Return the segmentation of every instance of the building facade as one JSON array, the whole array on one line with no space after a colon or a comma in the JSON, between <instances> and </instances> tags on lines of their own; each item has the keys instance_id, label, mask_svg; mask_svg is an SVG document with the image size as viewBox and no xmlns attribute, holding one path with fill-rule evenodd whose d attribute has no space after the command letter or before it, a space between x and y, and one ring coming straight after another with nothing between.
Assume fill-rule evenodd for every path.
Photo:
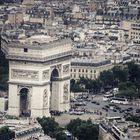
<instances>
[{"instance_id":1,"label":"building facade","mask_svg":"<svg viewBox=\"0 0 140 140\"><path fill-rule=\"evenodd\" d=\"M107 60L99 62L91 62L88 60L90 62L85 62L81 60L82 61L73 61L71 64L71 78L74 79L80 79L80 77L82 77L92 79L97 79L100 75L100 73L104 71L112 68L113 66L110 60Z\"/></svg>"},{"instance_id":2,"label":"building facade","mask_svg":"<svg viewBox=\"0 0 140 140\"><path fill-rule=\"evenodd\" d=\"M131 25L131 29L129 31L129 39L132 39L135 44L140 44L140 23L138 22L133 22Z\"/></svg>"}]
</instances>

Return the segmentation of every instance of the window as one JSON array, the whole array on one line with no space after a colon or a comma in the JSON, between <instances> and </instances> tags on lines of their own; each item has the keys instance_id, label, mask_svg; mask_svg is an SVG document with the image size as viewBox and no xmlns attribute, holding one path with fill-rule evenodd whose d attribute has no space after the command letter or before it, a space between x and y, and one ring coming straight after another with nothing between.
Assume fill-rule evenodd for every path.
<instances>
[{"instance_id":1,"label":"window","mask_svg":"<svg viewBox=\"0 0 140 140\"><path fill-rule=\"evenodd\" d=\"M28 52L28 49L26 48L24 48L24 52Z\"/></svg>"}]
</instances>

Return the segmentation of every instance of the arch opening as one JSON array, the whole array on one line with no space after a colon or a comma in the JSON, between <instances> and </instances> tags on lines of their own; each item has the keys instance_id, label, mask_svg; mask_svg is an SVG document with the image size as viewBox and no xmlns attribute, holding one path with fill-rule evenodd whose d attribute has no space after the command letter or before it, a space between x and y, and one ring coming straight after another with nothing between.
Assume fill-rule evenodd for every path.
<instances>
[{"instance_id":1,"label":"arch opening","mask_svg":"<svg viewBox=\"0 0 140 140\"><path fill-rule=\"evenodd\" d=\"M30 116L31 112L30 114L29 101L29 89L27 88L22 88L20 91L20 116L25 117L30 117Z\"/></svg>"},{"instance_id":2,"label":"arch opening","mask_svg":"<svg viewBox=\"0 0 140 140\"><path fill-rule=\"evenodd\" d=\"M56 68L52 71L51 75L51 79L49 80L53 81L57 81L55 80L59 77L59 73L57 69Z\"/></svg>"},{"instance_id":3,"label":"arch opening","mask_svg":"<svg viewBox=\"0 0 140 140\"><path fill-rule=\"evenodd\" d=\"M52 71L50 79L50 112L54 111L58 111L58 105L59 91L59 83L58 79L59 77L59 73L57 69L56 68Z\"/></svg>"}]
</instances>

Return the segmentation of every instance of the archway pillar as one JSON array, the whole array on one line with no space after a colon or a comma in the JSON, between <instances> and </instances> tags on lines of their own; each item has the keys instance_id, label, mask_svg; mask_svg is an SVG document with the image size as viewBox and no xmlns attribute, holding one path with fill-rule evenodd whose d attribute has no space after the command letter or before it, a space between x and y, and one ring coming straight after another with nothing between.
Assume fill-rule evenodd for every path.
<instances>
[{"instance_id":1,"label":"archway pillar","mask_svg":"<svg viewBox=\"0 0 140 140\"><path fill-rule=\"evenodd\" d=\"M61 86L60 90L61 88L60 93L60 111L64 112L65 111L69 111L70 107L70 83L68 79L64 79L66 80L60 81L60 88Z\"/></svg>"},{"instance_id":2,"label":"archway pillar","mask_svg":"<svg viewBox=\"0 0 140 140\"><path fill-rule=\"evenodd\" d=\"M51 100L51 110L56 110L64 112L65 111L69 111L70 107L70 77L68 76L69 77L57 78L56 81L53 81L52 89L52 93L50 98Z\"/></svg>"},{"instance_id":3,"label":"archway pillar","mask_svg":"<svg viewBox=\"0 0 140 140\"><path fill-rule=\"evenodd\" d=\"M18 86L14 84L10 84L9 82L9 98L12 100L9 100L8 107L8 114L10 115L17 116L17 118L20 114L20 97L18 93Z\"/></svg>"},{"instance_id":4,"label":"archway pillar","mask_svg":"<svg viewBox=\"0 0 140 140\"><path fill-rule=\"evenodd\" d=\"M48 84L46 85L33 87L32 89L33 95L32 93L31 104L31 114L32 118L37 118L35 117L41 116L39 117L48 116L46 117L50 116L49 109L49 105L50 89L50 85ZM47 102L45 106L44 105L44 91L47 91L47 99L46 103Z\"/></svg>"}]
</instances>

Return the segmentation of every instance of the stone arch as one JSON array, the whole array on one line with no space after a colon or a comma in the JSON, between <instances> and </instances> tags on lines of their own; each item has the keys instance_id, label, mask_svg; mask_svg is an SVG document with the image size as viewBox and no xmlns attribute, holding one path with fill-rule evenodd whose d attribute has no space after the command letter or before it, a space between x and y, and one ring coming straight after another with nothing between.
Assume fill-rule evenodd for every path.
<instances>
[{"instance_id":1,"label":"stone arch","mask_svg":"<svg viewBox=\"0 0 140 140\"><path fill-rule=\"evenodd\" d=\"M59 71L57 68L54 68L51 72L50 82L51 81L55 81L57 77L58 78L59 78L59 74L60 76Z\"/></svg>"},{"instance_id":2,"label":"stone arch","mask_svg":"<svg viewBox=\"0 0 140 140\"><path fill-rule=\"evenodd\" d=\"M22 88L21 88L19 92L20 98L20 114L21 116L25 116L29 117L31 113L30 110L30 102L29 99L30 101L29 97L30 96L29 93L30 95L29 91L30 92L28 88L24 87Z\"/></svg>"}]
</instances>

